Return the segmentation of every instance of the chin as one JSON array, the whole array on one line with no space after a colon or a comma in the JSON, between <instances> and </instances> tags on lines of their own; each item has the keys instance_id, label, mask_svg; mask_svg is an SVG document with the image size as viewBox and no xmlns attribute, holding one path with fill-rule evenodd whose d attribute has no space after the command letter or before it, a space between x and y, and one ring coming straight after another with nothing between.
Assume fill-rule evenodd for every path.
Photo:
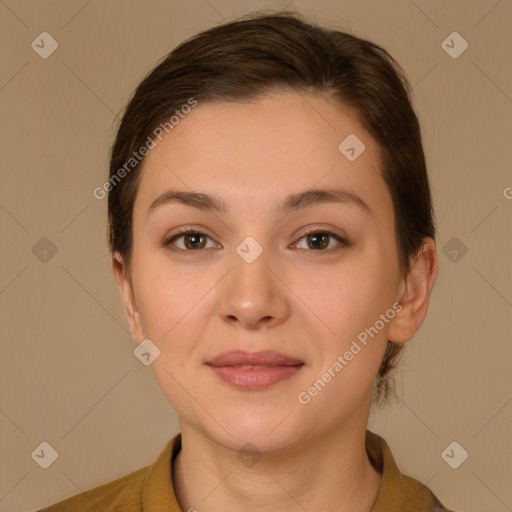
<instances>
[{"instance_id":1,"label":"chin","mask_svg":"<svg viewBox=\"0 0 512 512\"><path fill-rule=\"evenodd\" d=\"M253 407L241 407L234 410L226 411L223 415L220 410L217 419L221 425L227 426L225 431L218 423L207 420L203 432L219 444L234 451L238 451L249 442L261 452L271 452L281 450L301 441L305 433L306 422L301 420L295 412L279 407L263 411Z\"/></svg>"}]
</instances>

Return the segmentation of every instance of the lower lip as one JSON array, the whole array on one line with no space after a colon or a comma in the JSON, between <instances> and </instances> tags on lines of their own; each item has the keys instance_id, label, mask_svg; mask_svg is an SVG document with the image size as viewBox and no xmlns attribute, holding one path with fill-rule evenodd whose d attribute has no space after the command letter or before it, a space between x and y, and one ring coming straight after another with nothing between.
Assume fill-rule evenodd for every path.
<instances>
[{"instance_id":1,"label":"lower lip","mask_svg":"<svg viewBox=\"0 0 512 512\"><path fill-rule=\"evenodd\" d=\"M299 372L303 365L269 367L264 369L245 369L234 366L215 367L217 366L209 366L219 378L225 382L236 388L244 390L261 390L266 389L280 382L290 378Z\"/></svg>"}]
</instances>

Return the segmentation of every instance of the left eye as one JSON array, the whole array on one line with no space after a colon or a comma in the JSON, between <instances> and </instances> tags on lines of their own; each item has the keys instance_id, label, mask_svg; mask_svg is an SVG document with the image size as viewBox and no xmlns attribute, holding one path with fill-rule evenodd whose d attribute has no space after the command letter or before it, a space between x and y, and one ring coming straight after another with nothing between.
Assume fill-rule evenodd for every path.
<instances>
[{"instance_id":1,"label":"left eye","mask_svg":"<svg viewBox=\"0 0 512 512\"><path fill-rule=\"evenodd\" d=\"M299 242L295 245L296 247L317 250L323 250L332 248L330 243L333 238L336 241L338 246L347 245L346 241L334 233L318 231L319 232L315 232L309 233L300 238ZM307 246L305 247L300 247L299 244L303 241L305 241Z\"/></svg>"}]
</instances>

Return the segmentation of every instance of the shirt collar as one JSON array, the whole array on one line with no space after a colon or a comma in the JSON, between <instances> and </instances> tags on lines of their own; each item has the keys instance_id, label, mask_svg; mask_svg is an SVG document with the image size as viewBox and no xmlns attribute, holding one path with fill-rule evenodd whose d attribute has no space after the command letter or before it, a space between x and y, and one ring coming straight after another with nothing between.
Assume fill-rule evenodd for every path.
<instances>
[{"instance_id":1,"label":"shirt collar","mask_svg":"<svg viewBox=\"0 0 512 512\"><path fill-rule=\"evenodd\" d=\"M155 461L150 467L144 482L142 492L142 508L143 512L182 512L177 500L172 483L172 465L181 448L181 433L178 433L175 437L171 439Z\"/></svg>"},{"instance_id":2,"label":"shirt collar","mask_svg":"<svg viewBox=\"0 0 512 512\"><path fill-rule=\"evenodd\" d=\"M180 507L172 483L172 465L181 448L181 433L171 439L154 463L150 466L143 484L142 497L143 512L183 512ZM386 442L382 437L366 429L365 445L368 455L375 468L382 473L382 479L380 489L370 512L384 512L395 509L399 504L399 490L402 486L404 476L400 471Z\"/></svg>"}]
</instances>

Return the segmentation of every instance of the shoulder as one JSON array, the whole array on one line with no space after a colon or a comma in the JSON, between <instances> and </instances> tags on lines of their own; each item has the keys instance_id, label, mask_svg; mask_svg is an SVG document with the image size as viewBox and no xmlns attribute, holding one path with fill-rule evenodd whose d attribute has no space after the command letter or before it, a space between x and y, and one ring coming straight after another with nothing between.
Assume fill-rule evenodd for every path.
<instances>
[{"instance_id":1,"label":"shoulder","mask_svg":"<svg viewBox=\"0 0 512 512\"><path fill-rule=\"evenodd\" d=\"M78 494L40 510L37 512L92 512L122 510L125 512L134 512L142 510L141 506L143 485L150 466L147 466L117 479L87 491Z\"/></svg>"},{"instance_id":2,"label":"shoulder","mask_svg":"<svg viewBox=\"0 0 512 512\"><path fill-rule=\"evenodd\" d=\"M419 481L402 473L396 463L389 447L384 439L371 431L367 430L366 437L366 449L371 462L378 471L382 473L382 480L380 489L371 512L386 512L390 510L400 510L404 512L449 512L429 488Z\"/></svg>"},{"instance_id":3,"label":"shoulder","mask_svg":"<svg viewBox=\"0 0 512 512\"><path fill-rule=\"evenodd\" d=\"M177 433L166 445L152 464L144 467L110 482L80 493L38 511L39 512L141 512L149 506L153 510L173 512L180 511L172 486L172 479L171 472L172 462L181 447L181 434Z\"/></svg>"},{"instance_id":4,"label":"shoulder","mask_svg":"<svg viewBox=\"0 0 512 512\"><path fill-rule=\"evenodd\" d=\"M401 487L399 492L402 492L402 499L406 500L408 508L407 509L429 512L454 512L444 506L429 488L417 480L407 475L402 475Z\"/></svg>"}]
</instances>

